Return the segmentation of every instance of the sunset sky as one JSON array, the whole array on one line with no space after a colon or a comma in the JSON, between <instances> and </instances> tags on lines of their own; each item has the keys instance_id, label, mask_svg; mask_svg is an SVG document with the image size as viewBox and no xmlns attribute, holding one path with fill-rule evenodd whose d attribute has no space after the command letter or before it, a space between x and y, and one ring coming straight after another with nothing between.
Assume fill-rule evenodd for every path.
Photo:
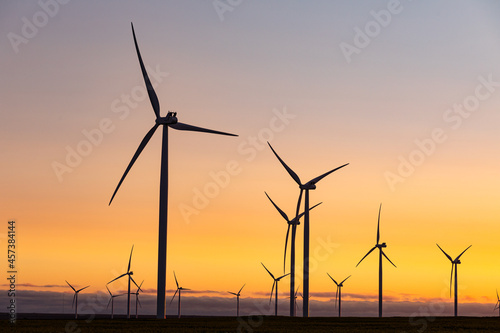
<instances>
[{"instance_id":1,"label":"sunset sky","mask_svg":"<svg viewBox=\"0 0 500 333\"><path fill-rule=\"evenodd\" d=\"M324 178L310 194L311 203L324 202L311 212L311 315L324 314L319 309L335 298L335 286L325 273L341 280L352 274L342 292L355 315L355 301L363 302L375 315L378 290L378 255L371 254L355 269L356 263L375 245L378 208L382 202L381 241L389 244L385 252L398 268L384 261L384 295L388 301L409 303L408 315L417 310L411 303L449 303L450 263L437 247L436 242L453 258L470 245L459 266L459 303L488 304L478 312L462 310L458 313L491 316L500 282L500 151L500 3L496 1L432 1L390 0L365 2L303 1L67 1L45 0L0 3L0 99L1 103L0 242L6 248L7 220L16 220L18 289L66 297L65 311L71 306L71 293L64 280L81 287L91 284L86 294L104 292L106 283L125 271L132 244L134 280L144 281L145 299L153 300L156 292L159 179L161 134L158 130L126 178L111 206L107 203L145 133L154 125L154 113L146 95L129 23L133 22L140 50L159 99L163 116L173 110L181 122L240 135L235 137L169 130L169 211L167 257L167 302L174 293L174 269L182 286L195 290L190 296L229 298L246 282L242 295L255 300L268 297L273 282L260 263L282 276L286 223L265 196L264 191L290 216L294 215L299 189L267 146L267 141L304 182L345 163L350 165ZM296 285L301 285L303 227L298 227ZM289 278L280 281L281 308L286 315ZM124 290L125 284L115 283L114 290ZM62 312L62 305L50 310Z\"/></svg>"}]
</instances>

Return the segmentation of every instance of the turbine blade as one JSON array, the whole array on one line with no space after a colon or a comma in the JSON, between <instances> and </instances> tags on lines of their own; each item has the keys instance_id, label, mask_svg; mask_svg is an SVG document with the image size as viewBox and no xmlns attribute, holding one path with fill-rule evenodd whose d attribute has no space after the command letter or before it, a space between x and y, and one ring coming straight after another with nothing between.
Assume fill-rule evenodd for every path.
<instances>
[{"instance_id":1,"label":"turbine blade","mask_svg":"<svg viewBox=\"0 0 500 333\"><path fill-rule=\"evenodd\" d=\"M386 255L383 251L382 249L381 251L382 255L395 267L397 268L397 267Z\"/></svg>"},{"instance_id":2,"label":"turbine blade","mask_svg":"<svg viewBox=\"0 0 500 333\"><path fill-rule=\"evenodd\" d=\"M236 296L237 296L237 294L233 292L229 292L228 290L228 293L232 294Z\"/></svg>"},{"instance_id":3,"label":"turbine blade","mask_svg":"<svg viewBox=\"0 0 500 333\"><path fill-rule=\"evenodd\" d=\"M287 277L286 276L291 274L292 273L288 273L286 274L285 274L276 279L276 281L278 281L282 279L283 277Z\"/></svg>"},{"instance_id":4,"label":"turbine blade","mask_svg":"<svg viewBox=\"0 0 500 333\"><path fill-rule=\"evenodd\" d=\"M284 267L283 265L284 271L283 269L284 273L286 269L286 259L287 245L291 224L288 224L288 226L285 240L284 257ZM293 227L295 227L294 225Z\"/></svg>"},{"instance_id":5,"label":"turbine blade","mask_svg":"<svg viewBox=\"0 0 500 333\"><path fill-rule=\"evenodd\" d=\"M291 222L295 223L300 220L300 219L305 213L305 211L303 212L292 220ZM309 212L310 211L314 208L323 203L321 202L309 208Z\"/></svg>"},{"instance_id":6,"label":"turbine blade","mask_svg":"<svg viewBox=\"0 0 500 333\"><path fill-rule=\"evenodd\" d=\"M138 297L137 295L137 301L140 307L142 308L142 305L139 298Z\"/></svg>"},{"instance_id":7,"label":"turbine blade","mask_svg":"<svg viewBox=\"0 0 500 333\"><path fill-rule=\"evenodd\" d=\"M77 296L77 293L75 293L73 298L72 307L73 309L75 302L75 300Z\"/></svg>"},{"instance_id":8,"label":"turbine blade","mask_svg":"<svg viewBox=\"0 0 500 333\"><path fill-rule=\"evenodd\" d=\"M65 280L65 281L73 290L74 291L76 292L75 288L68 282Z\"/></svg>"},{"instance_id":9,"label":"turbine blade","mask_svg":"<svg viewBox=\"0 0 500 333\"><path fill-rule=\"evenodd\" d=\"M125 273L121 275L107 283L110 284L111 282L115 282L113 281L117 280L122 277L127 275L127 273Z\"/></svg>"},{"instance_id":10,"label":"turbine blade","mask_svg":"<svg viewBox=\"0 0 500 333\"><path fill-rule=\"evenodd\" d=\"M360 260L356 266L356 267L369 255L372 251L376 249L376 246L374 247Z\"/></svg>"},{"instance_id":11,"label":"turbine blade","mask_svg":"<svg viewBox=\"0 0 500 333\"><path fill-rule=\"evenodd\" d=\"M245 285L247 284L245 283L240 289L238 292L239 295Z\"/></svg>"},{"instance_id":12,"label":"turbine blade","mask_svg":"<svg viewBox=\"0 0 500 333\"><path fill-rule=\"evenodd\" d=\"M127 271L128 272L130 272L131 260L134 246L133 244L130 255L129 260Z\"/></svg>"},{"instance_id":13,"label":"turbine blade","mask_svg":"<svg viewBox=\"0 0 500 333\"><path fill-rule=\"evenodd\" d=\"M186 288L182 288L182 287L179 289L186 290L190 290L192 289Z\"/></svg>"},{"instance_id":14,"label":"turbine blade","mask_svg":"<svg viewBox=\"0 0 500 333\"><path fill-rule=\"evenodd\" d=\"M497 298L500 302L500 298L498 293L498 289L496 289Z\"/></svg>"},{"instance_id":15,"label":"turbine blade","mask_svg":"<svg viewBox=\"0 0 500 333\"><path fill-rule=\"evenodd\" d=\"M175 271L173 272L174 274L174 278L178 289L179 289L179 285L177 280L176 277Z\"/></svg>"},{"instance_id":16,"label":"turbine blade","mask_svg":"<svg viewBox=\"0 0 500 333\"><path fill-rule=\"evenodd\" d=\"M108 309L110 304L112 301L112 296L109 300L109 301L107 305L106 309Z\"/></svg>"},{"instance_id":17,"label":"turbine blade","mask_svg":"<svg viewBox=\"0 0 500 333\"><path fill-rule=\"evenodd\" d=\"M209 133L222 135L233 136L237 136L239 135L219 131L198 127L178 122L174 124L168 124L168 126L174 129L178 130L191 131Z\"/></svg>"},{"instance_id":18,"label":"turbine blade","mask_svg":"<svg viewBox=\"0 0 500 333\"><path fill-rule=\"evenodd\" d=\"M436 242L436 244L438 247L445 255L452 263L453 261L453 259L439 246Z\"/></svg>"},{"instance_id":19,"label":"turbine blade","mask_svg":"<svg viewBox=\"0 0 500 333\"><path fill-rule=\"evenodd\" d=\"M452 261L452 266L450 280L450 297L451 299L452 288L452 284L453 272L454 268L454 264Z\"/></svg>"},{"instance_id":20,"label":"turbine blade","mask_svg":"<svg viewBox=\"0 0 500 333\"><path fill-rule=\"evenodd\" d=\"M295 219L294 217L293 221L298 222L299 220L299 214L301 201L303 193L303 189L301 187L299 197L297 204L296 211ZM302 213L305 214L305 213L306 212Z\"/></svg>"},{"instance_id":21,"label":"turbine blade","mask_svg":"<svg viewBox=\"0 0 500 333\"><path fill-rule=\"evenodd\" d=\"M134 42L137 54L139 60L142 73L145 83L147 90L156 118L160 118L160 107L158 99L156 94L151 83L144 65L143 62L139 49L137 42L133 24L131 23L132 30L133 34Z\"/></svg>"},{"instance_id":22,"label":"turbine blade","mask_svg":"<svg viewBox=\"0 0 500 333\"><path fill-rule=\"evenodd\" d=\"M275 278L273 274L267 269L265 265L261 262L262 265L274 280L275 280Z\"/></svg>"},{"instance_id":23,"label":"turbine blade","mask_svg":"<svg viewBox=\"0 0 500 333\"><path fill-rule=\"evenodd\" d=\"M307 184L315 184L328 175L334 172L335 171L340 169L348 165L350 163L347 163L343 165L329 171L309 181Z\"/></svg>"},{"instance_id":24,"label":"turbine blade","mask_svg":"<svg viewBox=\"0 0 500 333\"><path fill-rule=\"evenodd\" d=\"M269 146L275 155L283 166L298 185L300 186L302 185L300 179L296 173L290 168L287 165L279 156L272 147L269 142L267 142Z\"/></svg>"},{"instance_id":25,"label":"turbine blade","mask_svg":"<svg viewBox=\"0 0 500 333\"><path fill-rule=\"evenodd\" d=\"M143 290L141 288L144 281L144 279L138 287L137 294L140 289L141 293Z\"/></svg>"},{"instance_id":26,"label":"turbine blade","mask_svg":"<svg viewBox=\"0 0 500 333\"><path fill-rule=\"evenodd\" d=\"M136 286L136 288L137 286L139 290L140 289L136 282L135 281L130 274L129 276L131 280Z\"/></svg>"},{"instance_id":27,"label":"turbine blade","mask_svg":"<svg viewBox=\"0 0 500 333\"><path fill-rule=\"evenodd\" d=\"M107 285L105 286L107 290L111 297L113 297L113 296L109 289Z\"/></svg>"},{"instance_id":28,"label":"turbine blade","mask_svg":"<svg viewBox=\"0 0 500 333\"><path fill-rule=\"evenodd\" d=\"M338 286L337 285L336 291L335 304L335 308L337 308L337 306L338 292L340 287Z\"/></svg>"},{"instance_id":29,"label":"turbine blade","mask_svg":"<svg viewBox=\"0 0 500 333\"><path fill-rule=\"evenodd\" d=\"M349 276L343 280L340 284L344 284L342 283L344 282L352 275Z\"/></svg>"},{"instance_id":30,"label":"turbine blade","mask_svg":"<svg viewBox=\"0 0 500 333\"><path fill-rule=\"evenodd\" d=\"M171 304L175 297L179 289L177 289L172 298L170 304Z\"/></svg>"},{"instance_id":31,"label":"turbine blade","mask_svg":"<svg viewBox=\"0 0 500 333\"><path fill-rule=\"evenodd\" d=\"M276 280L274 280L273 283L271 292L270 297L270 302L271 304L274 289L275 283L276 285Z\"/></svg>"},{"instance_id":32,"label":"turbine blade","mask_svg":"<svg viewBox=\"0 0 500 333\"><path fill-rule=\"evenodd\" d=\"M331 278L331 276L328 272L327 274L331 279L337 286L340 285L336 282L335 278L334 280L332 276Z\"/></svg>"},{"instance_id":33,"label":"turbine blade","mask_svg":"<svg viewBox=\"0 0 500 333\"><path fill-rule=\"evenodd\" d=\"M149 131L143 139L135 153L131 161L127 167L114 192L112 196L108 205L110 205L112 202L117 192L126 176L144 148L147 144L151 138L158 127L160 125L156 124L149 130Z\"/></svg>"},{"instance_id":34,"label":"turbine blade","mask_svg":"<svg viewBox=\"0 0 500 333\"><path fill-rule=\"evenodd\" d=\"M266 191L265 193L266 195L271 202L281 215L287 222L291 222L290 221L288 217L284 212L284 211L279 208L269 196Z\"/></svg>"},{"instance_id":35,"label":"turbine blade","mask_svg":"<svg viewBox=\"0 0 500 333\"><path fill-rule=\"evenodd\" d=\"M83 290L91 286L89 285L76 291L76 293L78 293Z\"/></svg>"},{"instance_id":36,"label":"turbine blade","mask_svg":"<svg viewBox=\"0 0 500 333\"><path fill-rule=\"evenodd\" d=\"M383 204L380 204L378 218L377 234L377 237L376 244L379 244L380 234L379 228L380 224L380 220L381 206Z\"/></svg>"},{"instance_id":37,"label":"turbine blade","mask_svg":"<svg viewBox=\"0 0 500 333\"><path fill-rule=\"evenodd\" d=\"M469 248L473 245L471 245L465 249L455 260L456 262Z\"/></svg>"}]
</instances>

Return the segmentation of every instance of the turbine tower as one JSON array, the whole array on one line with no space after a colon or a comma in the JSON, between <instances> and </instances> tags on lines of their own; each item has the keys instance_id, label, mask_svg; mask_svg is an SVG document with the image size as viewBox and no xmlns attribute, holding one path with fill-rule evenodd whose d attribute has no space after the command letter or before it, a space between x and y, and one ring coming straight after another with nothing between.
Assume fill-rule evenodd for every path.
<instances>
[{"instance_id":1,"label":"turbine tower","mask_svg":"<svg viewBox=\"0 0 500 333\"><path fill-rule=\"evenodd\" d=\"M269 146L282 165L297 184L299 185L300 191L296 212L296 218L299 214L299 210L303 192L305 191L304 215L304 235L303 268L303 291L304 295L303 308L303 317L309 317L309 233L310 229L309 220L309 191L316 189L316 183L328 175L335 171L348 165L348 163L327 172L315 178L304 184L301 181L297 174L290 168L287 165L278 155L268 141Z\"/></svg>"},{"instance_id":2,"label":"turbine tower","mask_svg":"<svg viewBox=\"0 0 500 333\"><path fill-rule=\"evenodd\" d=\"M379 249L379 317L382 317L382 304L383 300L382 293L382 256L383 256L395 267L396 267L383 251L383 248L387 247L386 243L385 242L381 244L379 243L380 237L380 230L379 232L380 221L381 205L380 203L378 218L377 234L376 245L360 260L356 266L356 267L373 251L377 248Z\"/></svg>"},{"instance_id":3,"label":"turbine tower","mask_svg":"<svg viewBox=\"0 0 500 333\"><path fill-rule=\"evenodd\" d=\"M497 298L497 302L495 306L494 310L498 309L499 311L499 317L500 315L500 298L498 292L498 290L496 290Z\"/></svg>"},{"instance_id":4,"label":"turbine tower","mask_svg":"<svg viewBox=\"0 0 500 333\"><path fill-rule=\"evenodd\" d=\"M237 293L231 292L228 291L228 293L235 295L237 298L237 317L239 317L239 299L241 291L246 284L244 284Z\"/></svg>"},{"instance_id":5,"label":"turbine tower","mask_svg":"<svg viewBox=\"0 0 500 333\"><path fill-rule=\"evenodd\" d=\"M107 284L109 284L125 276L128 276L128 282L127 303L127 317L129 320L130 316L130 294L131 296L130 288L130 284L131 280L140 290L140 288L132 277L133 273L134 272L130 270L131 266L131 262L132 254L134 246L132 246L128 264L127 272L122 274L114 279L108 282Z\"/></svg>"},{"instance_id":6,"label":"turbine tower","mask_svg":"<svg viewBox=\"0 0 500 333\"><path fill-rule=\"evenodd\" d=\"M291 273L288 273L277 278L275 278L273 274L267 269L265 265L261 262L262 265L273 279L274 280L271 292L270 298L270 302L271 304L273 293L273 291L276 284L275 297L275 316L277 316L278 312L278 282L284 277L285 277Z\"/></svg>"},{"instance_id":7,"label":"turbine tower","mask_svg":"<svg viewBox=\"0 0 500 333\"><path fill-rule=\"evenodd\" d=\"M160 112L160 105L152 84L149 78L140 53L135 34L133 24L131 23L132 30L135 47L142 73L155 116L155 124L148 132L143 139L131 160L117 186L110 200L109 205L110 205L127 174L155 132L157 128L161 125L163 129L162 142L160 181L159 216L158 266L157 291L157 319L165 318L165 299L166 275L167 226L168 198L168 127L178 130L201 132L224 135L237 136L233 134L227 133L194 126L178 122L175 112L168 112L167 117L161 117Z\"/></svg>"},{"instance_id":8,"label":"turbine tower","mask_svg":"<svg viewBox=\"0 0 500 333\"><path fill-rule=\"evenodd\" d=\"M339 307L338 310L338 317L341 317L341 295L343 284L351 275L349 276L339 283L335 282L337 281L327 273L327 274L336 285L337 286L336 290L335 307L337 304L337 298L338 300Z\"/></svg>"},{"instance_id":9,"label":"turbine tower","mask_svg":"<svg viewBox=\"0 0 500 333\"><path fill-rule=\"evenodd\" d=\"M108 309L110 304L111 304L111 319L115 318L114 317L114 298L121 296L125 295L124 294L114 295L112 294L107 285L106 284L106 288L108 292L110 295L110 299L107 305L106 309Z\"/></svg>"},{"instance_id":10,"label":"turbine tower","mask_svg":"<svg viewBox=\"0 0 500 333\"><path fill-rule=\"evenodd\" d=\"M306 213L302 213L291 220L288 217L273 201L265 191L266 195L271 202L281 215L287 222L288 226L285 242L284 259L284 272L285 270L286 258L287 244L289 236L290 231L290 227L292 227L291 241L290 268L290 295L294 295L295 277L295 243L296 229L300 222L300 218ZM296 315L296 308L294 305L294 301L291 296L290 307L290 316L293 317ZM314 206L309 209L311 210L322 203L319 203Z\"/></svg>"},{"instance_id":11,"label":"turbine tower","mask_svg":"<svg viewBox=\"0 0 500 333\"><path fill-rule=\"evenodd\" d=\"M458 284L457 279L458 281L457 266L459 264L461 264L460 257L473 245L471 245L464 250L460 255L453 260L438 244L436 244L438 247L450 261L452 265L450 280L450 298L451 296L451 289L453 277L453 272L455 269L455 277L454 294L455 292L454 299L454 316L457 317L458 309Z\"/></svg>"},{"instance_id":12,"label":"turbine tower","mask_svg":"<svg viewBox=\"0 0 500 333\"><path fill-rule=\"evenodd\" d=\"M75 306L75 319L79 318L78 317L77 309L78 307L78 296L79 292L89 287L90 285L85 287L78 290L75 290L75 289L69 282L65 280L66 282L71 288L74 292L75 293L73 298L72 307Z\"/></svg>"},{"instance_id":13,"label":"turbine tower","mask_svg":"<svg viewBox=\"0 0 500 333\"><path fill-rule=\"evenodd\" d=\"M180 287L176 278L175 271L174 272L174 276L177 287L176 291L173 296L170 303L173 301L178 291L179 294L178 299L178 318L181 318L181 291L184 290L191 290L191 289Z\"/></svg>"}]
</instances>

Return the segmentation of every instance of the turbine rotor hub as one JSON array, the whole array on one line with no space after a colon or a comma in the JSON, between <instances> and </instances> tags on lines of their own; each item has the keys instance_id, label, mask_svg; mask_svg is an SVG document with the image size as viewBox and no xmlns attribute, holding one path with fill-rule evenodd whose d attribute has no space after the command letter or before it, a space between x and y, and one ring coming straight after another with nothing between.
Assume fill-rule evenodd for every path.
<instances>
[{"instance_id":1,"label":"turbine rotor hub","mask_svg":"<svg viewBox=\"0 0 500 333\"><path fill-rule=\"evenodd\" d=\"M316 189L316 185L315 184L311 184L308 183L304 184L303 184L299 186L300 189L307 190L312 190Z\"/></svg>"}]
</instances>

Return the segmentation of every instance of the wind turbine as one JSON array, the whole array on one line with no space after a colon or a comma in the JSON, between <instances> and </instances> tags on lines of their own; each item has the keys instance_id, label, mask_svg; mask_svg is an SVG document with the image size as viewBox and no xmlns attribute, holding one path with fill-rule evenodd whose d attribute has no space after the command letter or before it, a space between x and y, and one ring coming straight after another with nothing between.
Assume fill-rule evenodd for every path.
<instances>
[{"instance_id":1,"label":"wind turbine","mask_svg":"<svg viewBox=\"0 0 500 333\"><path fill-rule=\"evenodd\" d=\"M128 276L128 283L127 302L127 317L129 320L130 316L130 293L131 295L130 288L130 281L132 281L140 290L140 288L132 277L133 273L134 272L130 270L132 254L134 246L132 246L128 265L127 272L123 274L108 282L107 284L109 284L121 278L121 277Z\"/></svg>"},{"instance_id":2,"label":"wind turbine","mask_svg":"<svg viewBox=\"0 0 500 333\"><path fill-rule=\"evenodd\" d=\"M500 298L498 292L498 290L496 290L497 298L497 302L495 306L494 310L499 309L499 317L500 315Z\"/></svg>"},{"instance_id":3,"label":"wind turbine","mask_svg":"<svg viewBox=\"0 0 500 333\"><path fill-rule=\"evenodd\" d=\"M160 112L160 105L152 84L149 78L140 53L132 22L131 24L134 42L142 73L155 116L155 124L148 132L143 139L131 160L117 186L108 205L110 205L112 201L126 176L137 159L153 135L157 128L161 125L163 128L160 180L159 217L158 265L157 292L157 319L165 318L165 298L166 274L167 225L168 199L168 128L170 127L177 130L201 132L233 136L237 135L194 126L179 122L176 116L176 112L168 112L167 117L161 117Z\"/></svg>"},{"instance_id":4,"label":"wind turbine","mask_svg":"<svg viewBox=\"0 0 500 333\"><path fill-rule=\"evenodd\" d=\"M176 278L175 271L174 272L174 276L177 287L176 291L174 294L172 299L170 303L173 301L177 293L178 292L179 292L178 301L178 318L181 318L181 291L184 290L191 290L191 289L180 287L179 286L178 282Z\"/></svg>"},{"instance_id":5,"label":"wind turbine","mask_svg":"<svg viewBox=\"0 0 500 333\"><path fill-rule=\"evenodd\" d=\"M336 285L337 286L336 290L335 307L337 303L337 297L338 299L339 308L338 311L338 316L341 317L341 293L343 285L343 284L351 275L349 276L339 283L335 282L337 281L327 273L327 274Z\"/></svg>"},{"instance_id":6,"label":"wind turbine","mask_svg":"<svg viewBox=\"0 0 500 333\"><path fill-rule=\"evenodd\" d=\"M295 243L296 229L300 222L300 218L306 213L304 212L290 220L284 211L279 208L269 196L266 191L265 193L266 195L273 205L287 222L288 226L287 232L285 240L284 261L284 270L285 272L286 256L287 244L289 236L290 231L290 227L292 227L291 242L291 248L290 261L291 259L290 268L290 295L294 295L295 281ZM290 316L296 316L296 309L292 300L291 299L290 306ZM310 208L310 210L321 204L321 202Z\"/></svg>"},{"instance_id":7,"label":"wind turbine","mask_svg":"<svg viewBox=\"0 0 500 333\"><path fill-rule=\"evenodd\" d=\"M348 163L327 172L315 178L304 184L301 181L297 174L290 168L287 165L278 155L268 141L269 146L282 165L293 179L299 186L300 190L296 213L297 218L299 214L299 210L303 192L305 191L304 215L304 230L303 273L303 291L304 295L303 310L303 317L308 317L309 313L309 233L310 229L309 222L309 191L316 189L316 183L328 175L335 171L348 165Z\"/></svg>"},{"instance_id":8,"label":"wind turbine","mask_svg":"<svg viewBox=\"0 0 500 333\"><path fill-rule=\"evenodd\" d=\"M72 307L74 304L75 308L75 319L79 318L78 317L77 309L78 307L78 296L79 292L89 287L90 285L85 287L78 290L75 290L75 289L69 282L65 280L66 282L71 288L75 293L73 298Z\"/></svg>"},{"instance_id":9,"label":"wind turbine","mask_svg":"<svg viewBox=\"0 0 500 333\"><path fill-rule=\"evenodd\" d=\"M243 288L246 284L244 284L237 293L231 292L228 291L228 293L235 295L237 298L237 317L239 317L239 301L240 293Z\"/></svg>"},{"instance_id":10,"label":"wind turbine","mask_svg":"<svg viewBox=\"0 0 500 333\"><path fill-rule=\"evenodd\" d=\"M294 303L295 313L296 313L298 306L297 300L298 294L299 286L298 286L293 295L293 305ZM292 298L292 297L288 297L291 298ZM302 298L302 295L301 296Z\"/></svg>"},{"instance_id":11,"label":"wind turbine","mask_svg":"<svg viewBox=\"0 0 500 333\"><path fill-rule=\"evenodd\" d=\"M115 318L114 317L114 298L117 297L122 296L125 294L114 295L112 294L107 285L106 284L106 288L108 292L110 295L110 299L106 308L106 309L109 308L110 303L111 305L111 319Z\"/></svg>"},{"instance_id":12,"label":"wind turbine","mask_svg":"<svg viewBox=\"0 0 500 333\"><path fill-rule=\"evenodd\" d=\"M453 276L453 270L455 270L455 282L454 291L455 295L454 300L454 316L457 317L458 307L458 284L457 280L458 276L457 271L458 266L456 265L461 264L460 257L473 245L471 245L464 250L460 255L453 260L438 244L436 244L438 247L445 255L450 261L452 265L450 280L450 298L451 296L451 288Z\"/></svg>"},{"instance_id":13,"label":"wind turbine","mask_svg":"<svg viewBox=\"0 0 500 333\"><path fill-rule=\"evenodd\" d=\"M275 316L277 316L278 312L278 282L284 277L285 277L291 273L288 273L277 278L275 278L273 274L267 269L265 265L261 262L262 265L273 279L274 280L271 292L270 298L270 302L271 304L273 291L276 284L275 297Z\"/></svg>"},{"instance_id":14,"label":"wind turbine","mask_svg":"<svg viewBox=\"0 0 500 333\"><path fill-rule=\"evenodd\" d=\"M377 234L376 245L360 260L356 266L356 267L373 251L377 248L379 249L379 317L382 317L382 256L383 256L395 267L396 267L383 251L383 248L387 247L386 243L385 242L380 244L379 242L380 238L380 230L379 232L380 221L381 205L380 203L378 218Z\"/></svg>"},{"instance_id":15,"label":"wind turbine","mask_svg":"<svg viewBox=\"0 0 500 333\"><path fill-rule=\"evenodd\" d=\"M143 291L142 290L141 288L144 281L145 280L143 280L134 294L135 294L136 298L135 296L136 303L135 305L136 311L135 316L137 320L138 317L138 305L142 307L142 306L139 300L139 291Z\"/></svg>"}]
</instances>

